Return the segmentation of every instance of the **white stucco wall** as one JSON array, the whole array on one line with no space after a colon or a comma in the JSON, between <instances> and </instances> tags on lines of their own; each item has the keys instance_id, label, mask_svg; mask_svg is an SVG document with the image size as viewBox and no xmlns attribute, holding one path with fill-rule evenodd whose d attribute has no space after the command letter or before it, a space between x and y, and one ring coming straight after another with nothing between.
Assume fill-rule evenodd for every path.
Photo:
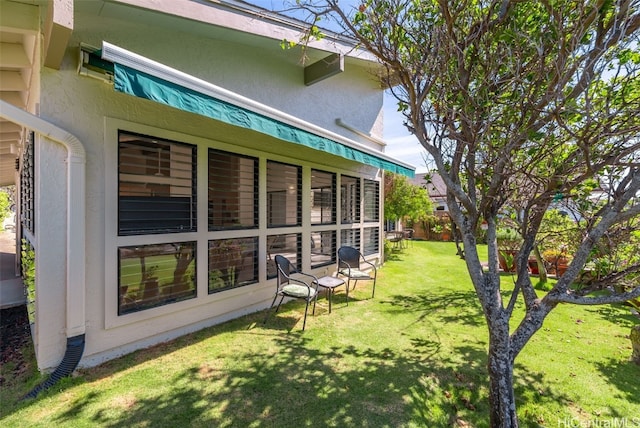
<instances>
[{"instance_id":1,"label":"white stucco wall","mask_svg":"<svg viewBox=\"0 0 640 428\"><path fill-rule=\"evenodd\" d=\"M284 58L297 52L277 50L280 56L247 46L199 38L183 33L79 15L75 20L74 33L60 70L43 70L40 116L79 138L86 150L86 347L81 365L92 365L125 353L265 307L273 296L273 283L262 276L259 284L206 295L206 256L198 260L198 298L118 317L116 247L124 242L152 242L153 238L135 237L118 241L115 228L117 220L117 128L198 144L199 182L206 180L206 146L253 155L268 153L270 159L302 165L307 175L312 167L320 167L328 171L377 179L377 169L294 145L286 144L204 118L115 92L111 85L77 74L78 46L82 42L97 46L104 40L188 73L355 140L356 135L335 124L336 117L364 131L381 128L382 93L366 69L348 67L344 73L309 87L304 85L302 68ZM39 200L38 204L37 255L38 318L36 348L40 368L47 369L58 365L65 350L65 280L66 188L65 149L59 145L45 140L40 142L38 152ZM206 203L199 208L200 230L206 230ZM206 240L198 239L198 254L206 255ZM263 242L267 232L261 229L257 232ZM206 193L200 192L199 201L206 201ZM323 268L317 274L326 274L329 268ZM363 144L375 145L368 141L360 139Z\"/></svg>"}]
</instances>

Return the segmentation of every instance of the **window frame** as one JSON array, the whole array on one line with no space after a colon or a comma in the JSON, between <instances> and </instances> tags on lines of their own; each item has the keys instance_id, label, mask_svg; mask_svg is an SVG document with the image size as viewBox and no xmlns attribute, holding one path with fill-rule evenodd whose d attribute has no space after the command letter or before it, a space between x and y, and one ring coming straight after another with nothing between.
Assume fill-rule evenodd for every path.
<instances>
[{"instance_id":1,"label":"window frame","mask_svg":"<svg viewBox=\"0 0 640 428\"><path fill-rule=\"evenodd\" d=\"M117 149L117 186L118 236L125 236L197 232L197 191L198 187L197 174L197 145L138 133L119 129ZM189 158L190 170L172 168L172 164L179 165L181 161L172 158L174 151L180 156L180 151L185 151L183 155ZM174 190L185 187L177 183L185 183L190 180L188 193L180 192L181 196ZM186 172L190 177L178 177ZM157 165L153 153L157 151ZM145 213L149 217L141 217L141 213ZM136 150L140 152L139 156L135 155ZM162 153L168 148L166 156ZM151 155L144 155L148 151ZM185 154L190 150L190 155ZM157 172L153 173L155 167ZM169 174L164 173L168 170Z\"/></svg>"},{"instance_id":2,"label":"window frame","mask_svg":"<svg viewBox=\"0 0 640 428\"><path fill-rule=\"evenodd\" d=\"M267 159L266 166L266 181L267 203L266 207L267 215L267 229L291 227L300 227L302 223L302 166L269 159ZM295 184L291 181L285 178L283 181L287 188L280 188L276 186L270 186L273 182L273 178L270 177L270 167L277 165L295 171ZM295 222L289 222L290 213L288 207L290 202L289 195L293 195L295 206ZM272 220L278 214L284 219L284 222L276 222ZM278 209L283 203L285 207L284 212Z\"/></svg>"},{"instance_id":3,"label":"window frame","mask_svg":"<svg viewBox=\"0 0 640 428\"><path fill-rule=\"evenodd\" d=\"M313 168L311 168L310 178L311 206L309 214L310 214L310 222L312 226L325 225L332 225L336 224L337 220L337 174ZM326 198L329 200L329 205L330 217L328 221L324 221L324 210ZM323 175L331 181L328 187L322 181L319 183L314 181L314 177L318 178L318 175ZM320 221L314 221L314 209L316 205L320 205ZM320 199L319 204L316 203L316 189L320 190ZM328 192L324 191L328 188Z\"/></svg>"},{"instance_id":4,"label":"window frame","mask_svg":"<svg viewBox=\"0 0 640 428\"><path fill-rule=\"evenodd\" d=\"M253 284L258 282L259 274L259 240L258 236L251 236L247 237L219 238L209 239L207 242L208 253L207 270L207 289L209 295L226 291L231 289L238 288ZM224 285L221 287L212 287L212 280L214 282L212 262L212 242L219 242L224 243L223 251L217 254L218 259L227 258L231 263L240 261L244 265L247 254L250 254L251 261L251 277L243 281L239 281L240 276L245 274L249 271L242 271L238 273L236 264L234 271L230 271L228 265L226 273L224 268L217 267L214 269L220 271L219 278L214 279L217 282L222 281ZM252 241L252 248L237 248L238 245L243 246L247 244Z\"/></svg>"},{"instance_id":5,"label":"window frame","mask_svg":"<svg viewBox=\"0 0 640 428\"><path fill-rule=\"evenodd\" d=\"M375 180L365 179L364 180L362 196L363 204L363 223L380 222L380 182ZM373 213L372 218L367 215L371 213Z\"/></svg>"},{"instance_id":6,"label":"window frame","mask_svg":"<svg viewBox=\"0 0 640 428\"><path fill-rule=\"evenodd\" d=\"M118 247L118 316L141 312L158 307L167 305L177 302L197 298L197 241L186 241L184 242L172 242ZM185 259L180 252L180 257L175 257L185 244L190 244L192 256L186 255L186 266L181 266L183 280L181 284L188 284L188 275L191 275L191 286L186 290L172 290L180 284L174 284L179 264L183 263ZM134 271L125 276L140 277L137 289L129 290L131 284L123 284L124 271L123 262L128 259L134 259L138 257L141 271L137 275L135 261L125 270ZM159 269L163 265L170 267L173 260L170 256L174 257L176 265L172 272L165 272L167 268ZM174 283L168 282L161 286L161 278L170 278L173 277ZM167 247L172 247L177 251L174 253L167 251ZM132 254L130 257L122 257L125 251ZM150 262L149 258L154 258L154 264L146 265ZM141 250L144 248L155 248L147 251ZM129 306L130 310L125 310L125 306ZM165 274L155 274L159 271ZM168 294L166 287L170 287ZM157 297L164 295L164 299Z\"/></svg>"},{"instance_id":7,"label":"window frame","mask_svg":"<svg viewBox=\"0 0 640 428\"><path fill-rule=\"evenodd\" d=\"M209 147L207 152L207 226L209 231L253 229L259 228L259 157L244 155ZM240 159L252 162L253 173L252 174L252 194L248 197L253 200L253 209L252 207L253 219L252 224L244 225L239 220L237 224L232 224L228 226L214 226L213 215L214 210L213 207L212 189L211 185L212 181L212 155L217 155ZM237 203L239 206L248 199L244 195L247 184L242 185L243 177L235 176L237 178L238 192ZM225 217L233 214L231 210L223 210L221 218ZM242 213L238 211L239 218L243 218Z\"/></svg>"},{"instance_id":8,"label":"window frame","mask_svg":"<svg viewBox=\"0 0 640 428\"><path fill-rule=\"evenodd\" d=\"M362 201L361 180L359 177L355 177L342 174L340 178L341 210L341 224L356 224L361 222L361 207ZM353 186L355 189L347 188L347 186Z\"/></svg>"}]
</instances>

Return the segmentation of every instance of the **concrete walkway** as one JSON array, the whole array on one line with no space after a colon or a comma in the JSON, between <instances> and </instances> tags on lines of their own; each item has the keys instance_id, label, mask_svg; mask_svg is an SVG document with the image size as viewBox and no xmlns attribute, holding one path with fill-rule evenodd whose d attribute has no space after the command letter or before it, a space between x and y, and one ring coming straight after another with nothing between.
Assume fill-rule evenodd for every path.
<instances>
[{"instance_id":1,"label":"concrete walkway","mask_svg":"<svg viewBox=\"0 0 640 428\"><path fill-rule=\"evenodd\" d=\"M25 293L23 283L21 277L17 275L16 260L15 232L0 231L0 309L8 308L25 304Z\"/></svg>"}]
</instances>

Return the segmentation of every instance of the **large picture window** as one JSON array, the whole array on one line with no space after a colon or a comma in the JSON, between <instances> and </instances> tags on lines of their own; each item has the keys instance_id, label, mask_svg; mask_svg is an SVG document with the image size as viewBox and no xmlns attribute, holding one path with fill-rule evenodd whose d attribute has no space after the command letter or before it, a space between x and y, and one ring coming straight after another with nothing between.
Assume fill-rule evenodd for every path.
<instances>
[{"instance_id":1,"label":"large picture window","mask_svg":"<svg viewBox=\"0 0 640 428\"><path fill-rule=\"evenodd\" d=\"M336 174L315 170L311 170L311 225L332 224L336 223Z\"/></svg>"},{"instance_id":2,"label":"large picture window","mask_svg":"<svg viewBox=\"0 0 640 428\"><path fill-rule=\"evenodd\" d=\"M258 228L258 158L243 156L221 151L210 149L208 155L208 178L209 230Z\"/></svg>"},{"instance_id":3,"label":"large picture window","mask_svg":"<svg viewBox=\"0 0 640 428\"><path fill-rule=\"evenodd\" d=\"M346 176L341 176L341 219L343 224L352 223L356 223L360 221L360 179L358 178Z\"/></svg>"},{"instance_id":4,"label":"large picture window","mask_svg":"<svg viewBox=\"0 0 640 428\"><path fill-rule=\"evenodd\" d=\"M379 182L365 179L364 182L364 222L375 222L379 221L380 203L380 191Z\"/></svg>"},{"instance_id":5,"label":"large picture window","mask_svg":"<svg viewBox=\"0 0 640 428\"><path fill-rule=\"evenodd\" d=\"M302 218L301 177L301 167L268 160L267 165L267 227L300 226Z\"/></svg>"},{"instance_id":6,"label":"large picture window","mask_svg":"<svg viewBox=\"0 0 640 428\"><path fill-rule=\"evenodd\" d=\"M179 242L173 243L118 247L119 283L119 295L118 314L121 315L196 297L196 270L195 266L196 250L196 242Z\"/></svg>"},{"instance_id":7,"label":"large picture window","mask_svg":"<svg viewBox=\"0 0 640 428\"><path fill-rule=\"evenodd\" d=\"M118 156L118 204L118 235L132 235L196 231L196 146L133 134L120 131L119 135Z\"/></svg>"},{"instance_id":8,"label":"large picture window","mask_svg":"<svg viewBox=\"0 0 640 428\"><path fill-rule=\"evenodd\" d=\"M209 282L208 287L209 293L212 293L257 282L258 278L258 237L248 237L246 238L220 239L209 241L208 249L209 253Z\"/></svg>"}]
</instances>

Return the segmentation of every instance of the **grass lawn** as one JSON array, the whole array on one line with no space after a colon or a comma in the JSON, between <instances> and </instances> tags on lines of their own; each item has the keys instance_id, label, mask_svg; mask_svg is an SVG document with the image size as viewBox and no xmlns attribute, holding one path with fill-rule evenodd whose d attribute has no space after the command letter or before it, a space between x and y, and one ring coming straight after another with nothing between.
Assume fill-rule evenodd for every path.
<instances>
[{"instance_id":1,"label":"grass lawn","mask_svg":"<svg viewBox=\"0 0 640 428\"><path fill-rule=\"evenodd\" d=\"M16 401L34 385L37 376L25 372L24 378L6 382L1 393L1 425L5 427L187 427L300 427L304 426L371 427L444 427L459 426L488 427L486 356L487 331L463 261L456 257L453 243L415 242L412 247L393 254L380 270L375 300L370 299L370 285L360 283L346 307L342 287L335 296L331 315L323 297L314 316L309 315L306 332L300 332L304 303L289 302L263 326L264 312L246 316L110 362L64 380L34 400ZM599 426L640 426L640 367L630 363L631 345L628 337L632 324L640 322L623 306L581 307L563 305L557 308L517 360L515 382L522 427ZM615 421L622 422L625 417L627 425L593 425Z\"/></svg>"}]
</instances>

